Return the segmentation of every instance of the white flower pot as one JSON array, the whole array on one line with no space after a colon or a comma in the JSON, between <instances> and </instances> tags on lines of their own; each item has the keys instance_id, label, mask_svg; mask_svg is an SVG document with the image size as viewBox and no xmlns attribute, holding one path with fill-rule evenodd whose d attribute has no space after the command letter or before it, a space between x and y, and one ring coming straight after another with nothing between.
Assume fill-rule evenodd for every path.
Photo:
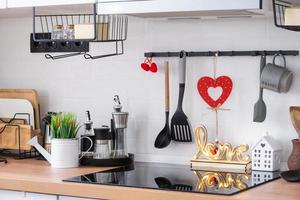
<instances>
[{"instance_id":1,"label":"white flower pot","mask_svg":"<svg viewBox=\"0 0 300 200\"><path fill-rule=\"evenodd\" d=\"M51 142L51 166L54 168L73 168L78 167L79 163L79 141L76 137L76 139L52 139Z\"/></svg>"}]
</instances>

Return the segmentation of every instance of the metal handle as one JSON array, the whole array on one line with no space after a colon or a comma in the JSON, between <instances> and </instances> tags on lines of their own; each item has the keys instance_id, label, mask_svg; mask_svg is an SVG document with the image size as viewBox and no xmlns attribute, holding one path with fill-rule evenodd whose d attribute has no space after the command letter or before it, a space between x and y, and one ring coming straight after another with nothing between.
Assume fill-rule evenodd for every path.
<instances>
[{"instance_id":1,"label":"metal handle","mask_svg":"<svg viewBox=\"0 0 300 200\"><path fill-rule=\"evenodd\" d=\"M179 66L179 84L185 83L186 71L186 53L185 51L181 51L180 53Z\"/></svg>"},{"instance_id":2,"label":"metal handle","mask_svg":"<svg viewBox=\"0 0 300 200\"><path fill-rule=\"evenodd\" d=\"M79 159L79 160L83 158L83 156L87 154L92 148L93 146L93 142L89 137L85 136L83 137L81 137L80 140L84 139L88 139L91 143L90 147L84 152L82 154Z\"/></svg>"},{"instance_id":3,"label":"metal handle","mask_svg":"<svg viewBox=\"0 0 300 200\"><path fill-rule=\"evenodd\" d=\"M276 54L273 58L273 64L275 64L276 59L278 56L282 57L282 58L284 62L284 68L286 68L286 59L284 55L280 53L278 54Z\"/></svg>"}]
</instances>

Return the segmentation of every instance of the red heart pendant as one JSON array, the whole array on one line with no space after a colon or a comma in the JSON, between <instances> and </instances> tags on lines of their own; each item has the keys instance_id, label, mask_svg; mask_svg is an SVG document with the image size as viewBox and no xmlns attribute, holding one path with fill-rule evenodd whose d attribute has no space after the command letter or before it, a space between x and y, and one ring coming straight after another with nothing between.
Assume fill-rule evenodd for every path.
<instances>
[{"instance_id":1,"label":"red heart pendant","mask_svg":"<svg viewBox=\"0 0 300 200\"><path fill-rule=\"evenodd\" d=\"M227 76L221 76L216 79L214 79L210 77L205 76L200 79L199 80L197 85L199 94L208 105L213 108L216 108L222 105L227 99L230 95L232 90L233 84L232 80ZM208 89L212 87L215 88L220 87L222 88L222 92L218 99L216 100L215 100L209 95L208 90Z\"/></svg>"},{"instance_id":2,"label":"red heart pendant","mask_svg":"<svg viewBox=\"0 0 300 200\"><path fill-rule=\"evenodd\" d=\"M149 69L151 72L156 73L158 69L156 63L152 63Z\"/></svg>"},{"instance_id":3,"label":"red heart pendant","mask_svg":"<svg viewBox=\"0 0 300 200\"><path fill-rule=\"evenodd\" d=\"M147 63L142 63L141 66L141 68L145 70L145 71L149 71L150 67Z\"/></svg>"}]
</instances>

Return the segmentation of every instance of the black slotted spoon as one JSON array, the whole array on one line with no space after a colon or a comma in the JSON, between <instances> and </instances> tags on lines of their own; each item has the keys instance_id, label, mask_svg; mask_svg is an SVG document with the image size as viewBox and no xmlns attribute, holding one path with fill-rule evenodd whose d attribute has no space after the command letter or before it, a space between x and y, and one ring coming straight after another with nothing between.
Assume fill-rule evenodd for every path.
<instances>
[{"instance_id":1,"label":"black slotted spoon","mask_svg":"<svg viewBox=\"0 0 300 200\"><path fill-rule=\"evenodd\" d=\"M171 120L171 134L172 140L179 142L192 142L192 130L189 121L182 108L184 93L185 88L186 68L186 52L182 51L180 52L179 67L179 95L177 108Z\"/></svg>"}]
</instances>

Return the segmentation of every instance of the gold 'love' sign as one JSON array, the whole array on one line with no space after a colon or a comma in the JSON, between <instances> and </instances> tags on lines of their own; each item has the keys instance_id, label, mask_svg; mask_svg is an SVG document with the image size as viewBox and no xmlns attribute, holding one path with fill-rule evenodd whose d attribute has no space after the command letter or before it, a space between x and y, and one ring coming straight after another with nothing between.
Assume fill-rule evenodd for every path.
<instances>
[{"instance_id":1,"label":"gold 'love' sign","mask_svg":"<svg viewBox=\"0 0 300 200\"><path fill-rule=\"evenodd\" d=\"M237 162L246 163L250 161L250 156L248 155L243 155L249 150L249 146L246 144L242 144L238 146L234 147L229 143L222 144L220 143L207 143L207 130L205 126L201 125L195 129L195 141L198 147L198 152L195 154L194 159L195 160L204 158L210 160L234 162Z\"/></svg>"}]
</instances>

